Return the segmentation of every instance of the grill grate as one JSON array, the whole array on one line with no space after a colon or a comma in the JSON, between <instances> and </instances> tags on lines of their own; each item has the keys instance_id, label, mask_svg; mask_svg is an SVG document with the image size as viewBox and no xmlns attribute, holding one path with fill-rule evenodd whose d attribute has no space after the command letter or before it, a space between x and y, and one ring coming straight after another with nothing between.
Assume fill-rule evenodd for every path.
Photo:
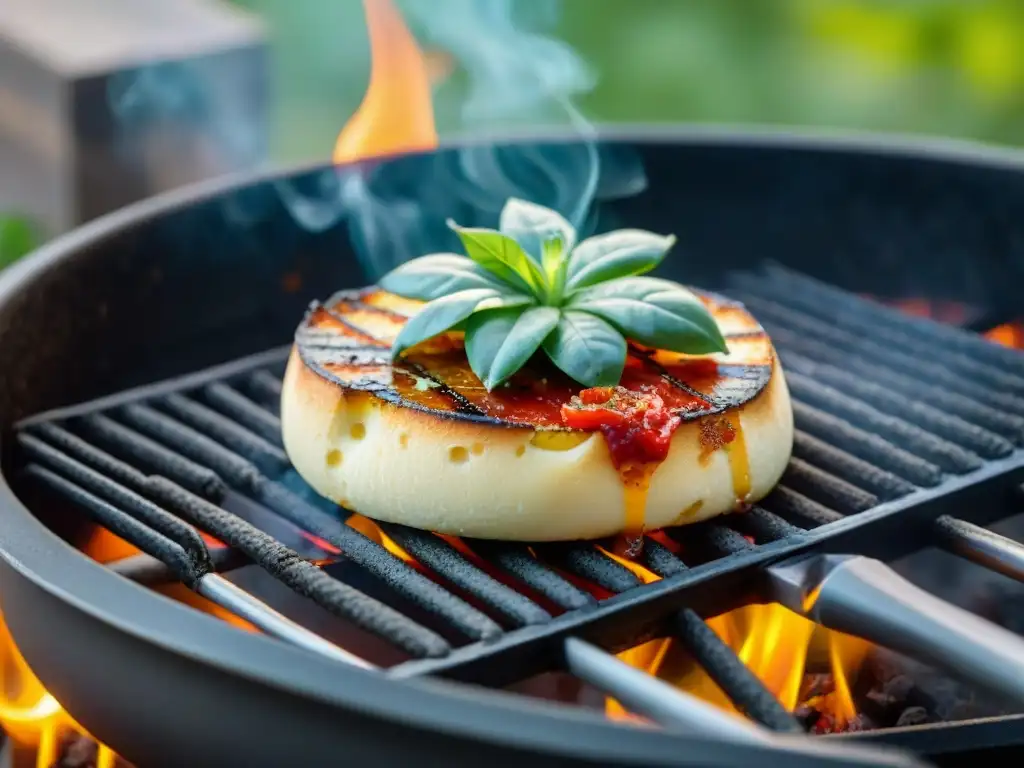
<instances>
[{"instance_id":1,"label":"grill grate","mask_svg":"<svg viewBox=\"0 0 1024 768\"><path fill-rule=\"evenodd\" d=\"M217 572L253 562L314 603L391 643L408 657L388 672L397 678L433 674L500 685L567 663L563 641L576 636L615 651L655 636L673 636L686 646L742 711L775 731L797 728L791 717L699 616L716 614L749 600L760 566L811 548L844 547L880 557L910 551L927 542L915 535L885 535L901 526L920 533L970 494L1020 481L1024 457L1024 357L962 332L908 317L775 266L761 273L734 275L732 295L746 302L775 340L791 386L797 430L793 459L776 491L748 512L667 532L679 552L648 536L640 562L663 579L647 584L592 543L526 545L469 540L460 543L390 523L379 527L420 565L415 567L354 527L299 482L281 446L278 407L283 349L192 376L35 417L18 428L25 474L164 564L176 580L227 600ZM389 598L372 596L329 575L259 527L266 514L289 522L380 583ZM985 530L942 516L935 542L977 561ZM259 626L317 650L319 641L277 617ZM1001 541L999 569L1024 573L1024 549ZM980 525L1010 512L999 504L965 506ZM153 581L153 562L136 560L113 567ZM613 595L600 601L577 584L580 579ZM198 531L211 535L230 548L211 550ZM259 618L259 601L247 598L244 615ZM251 518L235 510L260 510Z\"/></svg>"}]
</instances>

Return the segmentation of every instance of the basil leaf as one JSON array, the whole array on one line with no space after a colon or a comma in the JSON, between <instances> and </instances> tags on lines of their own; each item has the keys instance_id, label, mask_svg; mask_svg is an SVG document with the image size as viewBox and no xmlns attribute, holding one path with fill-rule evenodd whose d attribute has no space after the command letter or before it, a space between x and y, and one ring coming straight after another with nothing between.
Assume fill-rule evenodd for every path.
<instances>
[{"instance_id":1,"label":"basil leaf","mask_svg":"<svg viewBox=\"0 0 1024 768\"><path fill-rule=\"evenodd\" d=\"M472 314L478 308L487 309L505 306L524 305L533 301L528 297L515 294L503 294L493 289L469 289L440 298L430 302L408 320L394 340L391 352L392 359L396 359L405 350L426 340L452 329Z\"/></svg>"},{"instance_id":2,"label":"basil leaf","mask_svg":"<svg viewBox=\"0 0 1024 768\"><path fill-rule=\"evenodd\" d=\"M696 295L681 286L666 280L643 277L630 277L603 283L575 294L566 307L590 313L607 320L627 337L647 346L691 354L703 354L727 351L727 346L715 320Z\"/></svg>"},{"instance_id":3,"label":"basil leaf","mask_svg":"<svg viewBox=\"0 0 1024 768\"><path fill-rule=\"evenodd\" d=\"M547 290L546 280L536 262L528 256L520 245L512 238L495 230L461 227L449 219L448 224L458 235L462 241L469 257L478 264L512 286L529 291L541 297Z\"/></svg>"},{"instance_id":4,"label":"basil leaf","mask_svg":"<svg viewBox=\"0 0 1024 768\"><path fill-rule=\"evenodd\" d=\"M565 287L566 294L609 280L645 273L655 268L662 260L675 241L674 236L662 236L642 230L626 229L595 236L587 239L580 243L570 257L567 281Z\"/></svg>"},{"instance_id":5,"label":"basil leaf","mask_svg":"<svg viewBox=\"0 0 1024 768\"><path fill-rule=\"evenodd\" d=\"M535 306L524 310L520 307L505 308L474 313L467 322L466 335L466 352L472 369L481 380L489 392L506 380L527 362L558 323L559 310L549 307Z\"/></svg>"},{"instance_id":6,"label":"basil leaf","mask_svg":"<svg viewBox=\"0 0 1024 768\"><path fill-rule=\"evenodd\" d=\"M560 253L569 252L575 243L577 233L570 223L556 211L516 198L509 198L501 212L499 226L501 232L515 239L527 253L543 261L547 246L553 241L560 243ZM545 266L545 270L550 277L552 271Z\"/></svg>"},{"instance_id":7,"label":"basil leaf","mask_svg":"<svg viewBox=\"0 0 1024 768\"><path fill-rule=\"evenodd\" d=\"M552 238L541 243L541 264L549 285L554 288L558 285L558 281L565 261L565 249L561 241L556 238Z\"/></svg>"},{"instance_id":8,"label":"basil leaf","mask_svg":"<svg viewBox=\"0 0 1024 768\"><path fill-rule=\"evenodd\" d=\"M490 273L467 257L451 254L432 254L407 261L391 271L377 282L382 289L406 298L428 301L460 291L475 288L489 288L501 291L506 287Z\"/></svg>"},{"instance_id":9,"label":"basil leaf","mask_svg":"<svg viewBox=\"0 0 1024 768\"><path fill-rule=\"evenodd\" d=\"M585 312L563 309L557 325L543 343L544 350L555 365L573 379L587 387L612 386L619 382L624 368L626 353L626 342L620 333L611 325L600 318Z\"/></svg>"}]
</instances>

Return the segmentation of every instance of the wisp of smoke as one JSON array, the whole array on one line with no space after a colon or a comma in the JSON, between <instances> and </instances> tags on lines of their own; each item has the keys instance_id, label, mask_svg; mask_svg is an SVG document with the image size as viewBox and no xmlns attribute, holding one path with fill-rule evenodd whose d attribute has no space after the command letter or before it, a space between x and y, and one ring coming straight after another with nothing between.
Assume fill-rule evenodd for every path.
<instances>
[{"instance_id":1,"label":"wisp of smoke","mask_svg":"<svg viewBox=\"0 0 1024 768\"><path fill-rule=\"evenodd\" d=\"M107 104L115 127L119 134L113 146L126 160L145 172L157 174L169 169L187 181L251 167L263 159L266 148L266 122L261 113L265 105L259 78L248 68L258 66L258 58L237 56L228 61L224 57L155 63L116 73L106 83Z\"/></svg>"},{"instance_id":2,"label":"wisp of smoke","mask_svg":"<svg viewBox=\"0 0 1024 768\"><path fill-rule=\"evenodd\" d=\"M400 6L425 44L451 53L466 76L468 88L460 109L459 132L466 136L500 134L511 126L567 124L574 141L491 143L469 141L461 148L385 164L366 163L354 168L327 169L299 187L291 181L279 181L278 192L294 219L310 231L324 231L345 217L356 252L369 279L374 280L399 263L431 251L457 250L455 238L443 223L449 217L482 226L495 226L501 208L509 197L521 197L560 211L584 234L595 226L592 207L595 199L631 195L643 190L646 181L638 159L623 148L600 147L593 128L573 104L575 98L593 88L596 77L569 45L541 32L557 20L557 0L408 0Z\"/></svg>"}]
</instances>

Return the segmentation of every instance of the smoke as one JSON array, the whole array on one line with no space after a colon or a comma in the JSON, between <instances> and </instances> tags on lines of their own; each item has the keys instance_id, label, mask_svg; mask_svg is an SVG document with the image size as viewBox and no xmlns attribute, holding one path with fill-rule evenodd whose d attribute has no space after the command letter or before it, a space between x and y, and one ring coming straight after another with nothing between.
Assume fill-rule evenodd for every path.
<instances>
[{"instance_id":1,"label":"smoke","mask_svg":"<svg viewBox=\"0 0 1024 768\"><path fill-rule=\"evenodd\" d=\"M636 194L646 183L640 161L624 147L600 146L594 129L574 104L595 86L595 74L569 45L545 33L558 19L558 3L551 0L445 0L442 13L436 0L407 0L399 6L424 49L444 51L456 60L460 89L454 132L468 139L459 148L388 163L367 162L353 169L328 169L300 181L279 181L278 192L294 219L307 230L323 231L346 219L356 253L369 280L375 280L401 262L429 252L458 250L457 241L444 224L448 217L479 226L496 226L500 209L509 197L525 198L559 211L585 235L597 226L594 201ZM524 125L535 132L538 127L563 126L551 135L570 136L572 141L493 143L471 137L523 134Z\"/></svg>"},{"instance_id":2,"label":"smoke","mask_svg":"<svg viewBox=\"0 0 1024 768\"><path fill-rule=\"evenodd\" d=\"M115 73L106 82L106 97L113 134L110 144L116 155L113 159L120 166L133 169L146 177L151 192L234 171L253 167L265 157L267 140L263 75L264 61L256 47L238 49L225 54L186 60L157 63Z\"/></svg>"}]
</instances>

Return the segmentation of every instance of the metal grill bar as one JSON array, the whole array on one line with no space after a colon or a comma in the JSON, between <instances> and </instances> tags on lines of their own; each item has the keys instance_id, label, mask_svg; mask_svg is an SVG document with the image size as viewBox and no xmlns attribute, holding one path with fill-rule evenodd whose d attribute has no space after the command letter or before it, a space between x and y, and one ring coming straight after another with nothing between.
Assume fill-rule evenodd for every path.
<instances>
[{"instance_id":1,"label":"metal grill bar","mask_svg":"<svg viewBox=\"0 0 1024 768\"><path fill-rule=\"evenodd\" d=\"M713 706L696 698L677 691L667 684L627 664L586 642L574 638L566 641L564 650L567 668L570 672L621 701L632 710L648 716L662 724L679 727L694 733L705 733L724 740L746 740L759 738L759 734L747 723L727 715Z\"/></svg>"},{"instance_id":2,"label":"metal grill bar","mask_svg":"<svg viewBox=\"0 0 1024 768\"><path fill-rule=\"evenodd\" d=\"M208 467L231 486L251 490L257 488L264 480L256 466L207 437L144 404L132 404L124 407L120 414L131 426L184 455L194 461Z\"/></svg>"},{"instance_id":3,"label":"metal grill bar","mask_svg":"<svg viewBox=\"0 0 1024 768\"><path fill-rule=\"evenodd\" d=\"M917 354L920 348L919 338L947 350L949 356L943 358L943 363L971 375L981 370L984 374L978 378L987 382L992 388L1024 393L1024 368L1020 356L999 347L978 336L960 333L936 323L923 322L918 318L903 318L892 309L857 297L809 277L774 264L765 271L778 283L797 288L797 292L785 294L807 311L826 320L836 322L841 317L845 326L873 337L908 354Z\"/></svg>"},{"instance_id":4,"label":"metal grill bar","mask_svg":"<svg viewBox=\"0 0 1024 768\"><path fill-rule=\"evenodd\" d=\"M675 615L673 625L675 636L728 697L736 705L749 717L776 731L785 732L798 732L802 730L793 718L746 665L739 661L736 655L692 609L684 609Z\"/></svg>"},{"instance_id":5,"label":"metal grill bar","mask_svg":"<svg viewBox=\"0 0 1024 768\"><path fill-rule=\"evenodd\" d=\"M776 541L800 534L802 530L760 506L754 506L750 510L736 516L733 525L739 531L754 538L759 543Z\"/></svg>"},{"instance_id":6,"label":"metal grill bar","mask_svg":"<svg viewBox=\"0 0 1024 768\"><path fill-rule=\"evenodd\" d=\"M787 520L795 519L809 524L809 528L828 524L842 519L842 515L797 492L785 487L781 486L771 492L762 503L769 509Z\"/></svg>"},{"instance_id":7,"label":"metal grill bar","mask_svg":"<svg viewBox=\"0 0 1024 768\"><path fill-rule=\"evenodd\" d=\"M257 370L245 380L245 387L257 402L275 411L279 409L283 385L280 379L265 370Z\"/></svg>"},{"instance_id":8,"label":"metal grill bar","mask_svg":"<svg viewBox=\"0 0 1024 768\"><path fill-rule=\"evenodd\" d=\"M132 405L124 409L125 416L152 434L181 449L195 461L207 460L213 470L224 476L237 487L263 501L299 527L329 542L344 552L347 558L365 568L398 593L442 617L456 629L471 639L483 639L500 634L501 629L493 620L420 574L385 549L335 518L324 515L281 487L266 480L253 465L205 437L146 406ZM110 432L111 439L131 453L132 431ZM81 441L73 443L79 458L88 462L89 457L103 453Z\"/></svg>"},{"instance_id":9,"label":"metal grill bar","mask_svg":"<svg viewBox=\"0 0 1024 768\"><path fill-rule=\"evenodd\" d=\"M503 571L563 609L572 610L596 604L596 600L592 595L577 587L537 560L525 546L495 541L474 540L467 543L476 553Z\"/></svg>"},{"instance_id":10,"label":"metal grill bar","mask_svg":"<svg viewBox=\"0 0 1024 768\"><path fill-rule=\"evenodd\" d=\"M197 571L195 563L182 546L145 525L106 501L44 467L30 463L25 470L26 475L39 481L42 485L74 502L95 522L140 550L166 563L175 573L180 581L191 588L195 587L203 574Z\"/></svg>"},{"instance_id":11,"label":"metal grill bar","mask_svg":"<svg viewBox=\"0 0 1024 768\"><path fill-rule=\"evenodd\" d=\"M937 437L900 418L881 413L869 405L846 395L840 391L793 371L786 376L791 388L796 397L875 433L927 459L947 471L962 474L980 468L982 464L981 458L958 446Z\"/></svg>"},{"instance_id":12,"label":"metal grill bar","mask_svg":"<svg viewBox=\"0 0 1024 768\"><path fill-rule=\"evenodd\" d=\"M930 381L922 381L881 366L877 362L844 353L840 348L803 337L786 336L788 340L800 339L792 348L799 348L799 353L811 360L826 363L838 369L883 386L907 399L920 399L926 401L942 411L959 416L963 419L1020 445L1024 444L1024 418L1015 414L942 387L933 385ZM1013 399L1007 398L1008 404L1013 405Z\"/></svg>"},{"instance_id":13,"label":"metal grill bar","mask_svg":"<svg viewBox=\"0 0 1024 768\"><path fill-rule=\"evenodd\" d=\"M685 564L668 548L654 539L647 538L644 543L644 547L641 554L645 566L660 577L664 578L686 570Z\"/></svg>"},{"instance_id":14,"label":"metal grill bar","mask_svg":"<svg viewBox=\"0 0 1024 768\"><path fill-rule=\"evenodd\" d=\"M265 479L255 467L211 440L144 406L131 406L124 410L143 428L149 427L159 434L172 437L179 446L193 447L195 460L210 459L246 493L250 493L270 506L292 522L343 551L347 558L367 569L396 592L444 618L446 622L471 639L494 637L501 633L501 628L492 620L456 596L438 586L382 547L340 521L314 509L282 487ZM76 448L76 456L85 461L102 453L83 441L68 443ZM116 433L117 438L130 443L132 433L128 430Z\"/></svg>"},{"instance_id":15,"label":"metal grill bar","mask_svg":"<svg viewBox=\"0 0 1024 768\"><path fill-rule=\"evenodd\" d=\"M545 559L556 564L570 572L613 593L625 592L641 585L641 580L632 572L593 547L584 545L542 544L535 546L535 550Z\"/></svg>"},{"instance_id":16,"label":"metal grill bar","mask_svg":"<svg viewBox=\"0 0 1024 768\"><path fill-rule=\"evenodd\" d=\"M210 574L201 579L198 585L198 593L251 623L266 634L349 665L374 670L373 665L307 630L216 574Z\"/></svg>"},{"instance_id":17,"label":"metal grill bar","mask_svg":"<svg viewBox=\"0 0 1024 768\"><path fill-rule=\"evenodd\" d=\"M787 736L773 734L752 724L736 719L707 703L624 663L598 648L577 639L570 639L564 644L565 665L576 675L655 721L698 738L709 738L728 749L736 749L738 745L753 744L789 765L844 766L863 768L870 766L911 766L914 761L903 756L848 743L816 741L810 744L810 752L805 751L808 745L803 740L794 742ZM707 764L748 764L753 760L734 755L730 758L720 755L716 758L707 758ZM758 759L765 759L762 751Z\"/></svg>"},{"instance_id":18,"label":"metal grill bar","mask_svg":"<svg viewBox=\"0 0 1024 768\"><path fill-rule=\"evenodd\" d=\"M149 468L174 480L185 487L212 501L220 501L226 496L228 488L216 472L184 457L100 414L94 414L82 418L78 425L91 437L116 451L123 450L128 458L136 460ZM89 453L86 442L81 440L74 449L81 455ZM57 436L53 433L47 433L52 442ZM52 425L40 425L41 429Z\"/></svg>"},{"instance_id":19,"label":"metal grill bar","mask_svg":"<svg viewBox=\"0 0 1024 768\"><path fill-rule=\"evenodd\" d=\"M142 524L179 546L192 562L194 571L200 576L212 569L209 553L204 541L195 529L138 494L128 489L117 482L58 451L30 434L23 433L18 436L19 445L31 459L47 465L91 493L96 494L129 513ZM147 487L146 478L137 472L133 479L131 469L124 465L121 475L129 477L129 485L138 489ZM115 460L104 461L108 467L116 466Z\"/></svg>"},{"instance_id":20,"label":"metal grill bar","mask_svg":"<svg viewBox=\"0 0 1024 768\"><path fill-rule=\"evenodd\" d=\"M869 509L878 503L877 497L799 458L793 458L783 476L785 486L803 493L841 512L852 514Z\"/></svg>"},{"instance_id":21,"label":"metal grill bar","mask_svg":"<svg viewBox=\"0 0 1024 768\"><path fill-rule=\"evenodd\" d=\"M885 345L875 342L872 334L851 335L838 330L841 320L824 323L820 319L802 314L789 307L783 307L765 295L786 289L765 284L762 278L737 277L737 283L745 289L737 294L757 315L779 347L806 354L814 360L827 349L823 341L837 346L842 354L837 358L836 353L820 358L836 362L846 358L858 359L864 364L881 365L921 382L933 384L1016 416L1024 416L1024 400L999 388L990 388L968 375L962 375L948 369L941 364L920 357L920 348L909 352L894 351ZM939 349L933 360L944 359Z\"/></svg>"},{"instance_id":22,"label":"metal grill bar","mask_svg":"<svg viewBox=\"0 0 1024 768\"><path fill-rule=\"evenodd\" d=\"M834 367L814 362L797 354L787 353L784 360L787 366L834 388L841 388L848 394L884 412L912 423L933 434L963 446L985 458L994 459L1008 455L1013 449L1013 445L998 435L968 422L954 415L943 412L917 399L909 399L871 381L857 377L853 377Z\"/></svg>"},{"instance_id":23,"label":"metal grill bar","mask_svg":"<svg viewBox=\"0 0 1024 768\"><path fill-rule=\"evenodd\" d=\"M816 467L869 492L883 499L895 499L913 492L915 488L912 484L890 473L810 435L798 432L794 439L793 455Z\"/></svg>"},{"instance_id":24,"label":"metal grill bar","mask_svg":"<svg viewBox=\"0 0 1024 768\"><path fill-rule=\"evenodd\" d=\"M226 384L216 381L204 388L202 393L208 402L272 445L280 447L282 443L280 419Z\"/></svg>"},{"instance_id":25,"label":"metal grill bar","mask_svg":"<svg viewBox=\"0 0 1024 768\"><path fill-rule=\"evenodd\" d=\"M827 441L832 445L868 462L877 468L883 468L920 487L934 487L942 481L942 471L932 463L889 443L879 436L859 428L840 418L802 402L796 400L793 404L795 424L803 433Z\"/></svg>"},{"instance_id":26,"label":"metal grill bar","mask_svg":"<svg viewBox=\"0 0 1024 768\"><path fill-rule=\"evenodd\" d=\"M258 436L237 423L197 402L180 395L172 395L158 402L172 414L183 422L216 440L244 458L251 461L264 472L273 475L278 475L284 472L289 466L288 458L282 449Z\"/></svg>"},{"instance_id":27,"label":"metal grill bar","mask_svg":"<svg viewBox=\"0 0 1024 768\"><path fill-rule=\"evenodd\" d=\"M123 577L140 584L152 587L174 583L180 580L164 561L143 552L105 564L106 567ZM212 565L214 572L229 571L252 562L243 553L228 547L218 547L210 551Z\"/></svg>"},{"instance_id":28,"label":"metal grill bar","mask_svg":"<svg viewBox=\"0 0 1024 768\"><path fill-rule=\"evenodd\" d=\"M445 655L449 649L448 643L434 632L418 624L392 608L333 578L260 530L234 515L192 494L164 478L155 477L149 482L154 495L184 517L247 555L294 591L311 599L334 615L344 618L396 645L416 657L435 657Z\"/></svg>"},{"instance_id":29,"label":"metal grill bar","mask_svg":"<svg viewBox=\"0 0 1024 768\"><path fill-rule=\"evenodd\" d=\"M387 535L420 563L441 575L451 583L493 609L507 621L516 626L540 623L550 619L550 615L523 595L495 580L472 564L450 545L433 534L397 525L382 522L378 524Z\"/></svg>"},{"instance_id":30,"label":"metal grill bar","mask_svg":"<svg viewBox=\"0 0 1024 768\"><path fill-rule=\"evenodd\" d=\"M693 564L737 554L750 550L754 546L741 533L713 522L703 522L671 530L668 534L681 543L685 562Z\"/></svg>"},{"instance_id":31,"label":"metal grill bar","mask_svg":"<svg viewBox=\"0 0 1024 768\"><path fill-rule=\"evenodd\" d=\"M224 608L249 621L269 635L345 663L369 668L370 665L286 618L266 605L235 587L215 574L199 572L189 555L183 548L91 493L38 465L29 465L24 471L54 491L75 502L97 522L112 532L170 566L183 583Z\"/></svg>"},{"instance_id":32,"label":"metal grill bar","mask_svg":"<svg viewBox=\"0 0 1024 768\"><path fill-rule=\"evenodd\" d=\"M943 516L936 521L936 526L938 542L947 550L984 567L1024 583L1024 545L1013 540L970 523L950 516Z\"/></svg>"}]
</instances>

